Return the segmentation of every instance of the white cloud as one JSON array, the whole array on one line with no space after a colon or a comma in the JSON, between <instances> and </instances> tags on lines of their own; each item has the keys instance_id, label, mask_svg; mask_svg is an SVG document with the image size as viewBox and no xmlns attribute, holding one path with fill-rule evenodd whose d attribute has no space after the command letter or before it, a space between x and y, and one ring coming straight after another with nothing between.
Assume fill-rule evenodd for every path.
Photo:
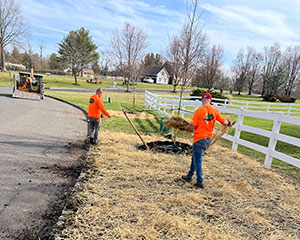
<instances>
[{"instance_id":1,"label":"white cloud","mask_svg":"<svg viewBox=\"0 0 300 240\"><path fill-rule=\"evenodd\" d=\"M156 5L146 1L128 0L104 0L98 1L94 0L80 1L82 0L49 1L27 0L26 2L21 1L25 19L29 24L31 29L35 31L33 35L35 38L40 37L48 37L52 39L57 37L57 33L61 33L61 37L57 39L57 42L61 41L64 35L73 30L83 26L87 29L89 29L97 44L102 48L109 44L111 34L113 30L122 28L125 21L132 23L144 29L147 33L149 37L149 41L156 44L155 49L161 48L161 42L166 41L168 33L172 35L180 29L184 14L162 5Z\"/></svg>"},{"instance_id":2,"label":"white cloud","mask_svg":"<svg viewBox=\"0 0 300 240\"><path fill-rule=\"evenodd\" d=\"M228 28L233 29L235 28L240 30L241 33L251 31L249 33L261 35L257 37L263 36L272 39L285 39L292 38L297 36L297 34L293 32L285 22L286 18L284 14L276 12L270 10L266 10L252 9L246 6L235 6L231 5L229 6L225 6L224 8L212 6L212 5L207 4L203 7L208 11L214 14L222 20Z\"/></svg>"}]
</instances>

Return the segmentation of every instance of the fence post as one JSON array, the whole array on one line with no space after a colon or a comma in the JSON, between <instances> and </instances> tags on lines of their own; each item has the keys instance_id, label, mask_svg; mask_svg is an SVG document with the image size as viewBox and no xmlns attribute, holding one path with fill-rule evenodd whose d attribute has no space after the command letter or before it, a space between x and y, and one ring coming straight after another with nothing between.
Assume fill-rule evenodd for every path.
<instances>
[{"instance_id":1,"label":"fence post","mask_svg":"<svg viewBox=\"0 0 300 240\"><path fill-rule=\"evenodd\" d=\"M224 103L224 107L225 109L228 101L228 100L229 99L225 99Z\"/></svg>"},{"instance_id":2,"label":"fence post","mask_svg":"<svg viewBox=\"0 0 300 240\"><path fill-rule=\"evenodd\" d=\"M184 117L185 106L182 102L182 107L180 108L184 111L181 111L181 117Z\"/></svg>"},{"instance_id":3,"label":"fence post","mask_svg":"<svg viewBox=\"0 0 300 240\"><path fill-rule=\"evenodd\" d=\"M287 116L291 116L290 115L292 108L293 103L290 103L289 106L288 112Z\"/></svg>"},{"instance_id":4,"label":"fence post","mask_svg":"<svg viewBox=\"0 0 300 240\"><path fill-rule=\"evenodd\" d=\"M238 115L238 118L237 122L235 126L236 126L235 130L234 139L232 146L232 151L237 151L238 145L238 141L240 137L241 131L240 126L242 126L244 117L244 109L240 109L240 111Z\"/></svg>"},{"instance_id":5,"label":"fence post","mask_svg":"<svg viewBox=\"0 0 300 240\"><path fill-rule=\"evenodd\" d=\"M276 147L277 141L277 134L278 134L280 130L281 124L280 117L281 119L282 114L276 114L276 116L273 122L272 134L271 135L269 141L268 148L265 159L264 166L265 168L270 169L272 162L273 157L272 154Z\"/></svg>"},{"instance_id":6,"label":"fence post","mask_svg":"<svg viewBox=\"0 0 300 240\"><path fill-rule=\"evenodd\" d=\"M199 107L200 103L198 99L196 100L195 101L196 105L194 107L194 113Z\"/></svg>"},{"instance_id":7,"label":"fence post","mask_svg":"<svg viewBox=\"0 0 300 240\"><path fill-rule=\"evenodd\" d=\"M171 128L171 141L174 141L174 128ZM171 110L171 118L174 114L173 105L172 103Z\"/></svg>"},{"instance_id":8,"label":"fence post","mask_svg":"<svg viewBox=\"0 0 300 240\"><path fill-rule=\"evenodd\" d=\"M144 107L145 108L147 108L148 102L149 101L148 98L148 92L146 89L145 94Z\"/></svg>"},{"instance_id":9,"label":"fence post","mask_svg":"<svg viewBox=\"0 0 300 240\"><path fill-rule=\"evenodd\" d=\"M267 108L267 114L269 112L270 104L271 103L268 103Z\"/></svg>"}]
</instances>

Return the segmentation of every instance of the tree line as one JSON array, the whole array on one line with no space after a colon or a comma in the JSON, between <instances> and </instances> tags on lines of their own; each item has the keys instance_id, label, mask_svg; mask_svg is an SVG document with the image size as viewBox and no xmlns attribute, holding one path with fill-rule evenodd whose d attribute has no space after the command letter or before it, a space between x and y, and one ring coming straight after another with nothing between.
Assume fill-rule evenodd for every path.
<instances>
[{"instance_id":1,"label":"tree line","mask_svg":"<svg viewBox=\"0 0 300 240\"><path fill-rule=\"evenodd\" d=\"M13 0L0 0L0 34L1 70L6 71L5 62L22 64L28 69L33 68L38 71L70 69L75 80L74 84L78 84L77 77L83 68L92 68L96 74L109 75L119 75L124 77L127 90L143 75L143 71L148 67L160 67L167 61L171 67L171 75L174 93L179 86L181 92L191 85L204 88L237 91L240 95L244 90L249 94L258 93L262 95L282 95L291 96L300 94L300 45L292 45L283 49L277 41L272 46L265 46L261 52L250 46L245 49L240 49L230 67L224 68L224 49L222 45L210 45L201 20L203 12L200 7L199 0L194 0L187 2L187 12L185 21L176 35L170 38L165 50L161 53L147 53L146 49L150 44L147 34L142 28L131 23L125 22L122 29L117 29L112 33L107 49L99 50L88 29L82 27L71 31L58 43L58 51L48 56L43 56L44 45L40 42L40 53L33 53L29 40L26 48L21 52L19 47L21 40L26 34L27 27L22 18L19 5ZM10 52L5 49L9 46L14 46Z\"/></svg>"}]
</instances>

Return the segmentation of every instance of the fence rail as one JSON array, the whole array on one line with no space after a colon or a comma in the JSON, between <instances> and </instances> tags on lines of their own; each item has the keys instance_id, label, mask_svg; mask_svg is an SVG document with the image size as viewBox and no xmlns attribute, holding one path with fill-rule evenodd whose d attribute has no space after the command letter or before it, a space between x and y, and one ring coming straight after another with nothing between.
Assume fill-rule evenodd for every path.
<instances>
[{"instance_id":1,"label":"fence rail","mask_svg":"<svg viewBox=\"0 0 300 240\"><path fill-rule=\"evenodd\" d=\"M263 111L273 113L281 113L288 116L293 115L300 115L300 104L290 103L275 103L253 102L249 102L233 100L224 99L212 98L214 104L221 107L228 108L238 109L243 108L244 110L259 111ZM179 96L167 95L159 95L159 98L166 100L162 102L167 103L167 107L173 106L174 109L178 108ZM184 107L193 106L197 106L201 105L201 97L193 96L185 96L182 98L186 101ZM147 90L145 93L145 97L150 98L157 96ZM190 100L194 98L196 100Z\"/></svg>"},{"instance_id":2,"label":"fence rail","mask_svg":"<svg viewBox=\"0 0 300 240\"><path fill-rule=\"evenodd\" d=\"M300 126L300 118L296 117L285 116L281 113L271 113L259 111L251 111L244 109L227 108L219 105L214 105L220 112L237 115L238 119L237 122L234 126L235 132L234 136L226 134L222 137L232 142L232 150L237 152L238 144L262 153L266 155L264 165L266 168L270 168L272 163L272 159L275 158L294 166L300 168L300 159L295 158L281 152L274 150L276 149L277 141L281 141L300 148L300 139L280 133L281 123L286 123L298 126ZM165 97L168 95L156 95L146 90L145 95L145 107L155 111L163 115L169 117L180 108L178 107L179 101L175 99L170 99L171 96ZM254 127L243 125L244 117L249 117L274 121L272 131L270 131ZM240 138L241 131L252 133L269 138L268 148L260 145ZM195 101L187 100L182 101L181 115L192 114L197 108L201 106L201 102L198 100Z\"/></svg>"}]
</instances>

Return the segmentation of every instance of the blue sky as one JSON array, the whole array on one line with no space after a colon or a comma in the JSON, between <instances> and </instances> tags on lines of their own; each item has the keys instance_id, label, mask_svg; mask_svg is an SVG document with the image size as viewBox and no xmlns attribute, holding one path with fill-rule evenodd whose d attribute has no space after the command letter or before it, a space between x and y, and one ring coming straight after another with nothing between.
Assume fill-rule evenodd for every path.
<instances>
[{"instance_id":1,"label":"blue sky","mask_svg":"<svg viewBox=\"0 0 300 240\"><path fill-rule=\"evenodd\" d=\"M185 18L186 10L185 0L16 0L21 3L24 19L28 23L31 34L31 44L35 52L39 52L39 42L43 42L45 54L50 54L57 51L57 45L69 31L83 27L89 30L95 42L99 46L99 50L103 50L108 46L113 29L122 29L125 20L142 28L147 32L150 43L147 52L160 53L167 47L169 37L179 33ZM300 17L299 13L300 1L296 0L204 0L200 3L204 10L202 20L211 45L220 44L224 46L225 54L225 64L230 65L240 48L251 46L260 51L265 46L271 46L276 40L284 47L300 43Z\"/></svg>"}]
</instances>

